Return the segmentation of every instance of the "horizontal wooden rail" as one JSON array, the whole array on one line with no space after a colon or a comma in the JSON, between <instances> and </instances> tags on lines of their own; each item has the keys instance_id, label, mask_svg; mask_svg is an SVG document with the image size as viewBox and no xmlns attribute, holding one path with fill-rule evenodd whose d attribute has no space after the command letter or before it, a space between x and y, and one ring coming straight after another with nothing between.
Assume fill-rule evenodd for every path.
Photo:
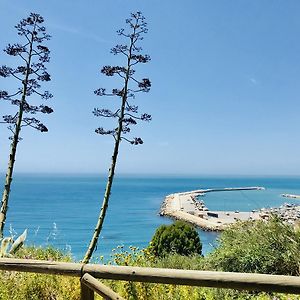
<instances>
[{"instance_id":1,"label":"horizontal wooden rail","mask_svg":"<svg viewBox=\"0 0 300 300\"><path fill-rule=\"evenodd\" d=\"M158 283L196 286L250 290L254 290L261 291L300 294L300 277L290 276L243 273L220 272L208 271L181 270L175 269L148 268L136 267L101 265L57 262L19 259L1 258L0 261L0 270L28 272L66 275L82 277L86 272L97 278L119 280Z\"/></svg>"},{"instance_id":2,"label":"horizontal wooden rail","mask_svg":"<svg viewBox=\"0 0 300 300\"><path fill-rule=\"evenodd\" d=\"M120 296L109 288L100 282L92 276L87 273L83 275L83 276L81 279L81 283L85 284L87 287L97 293L105 299L114 300L126 300Z\"/></svg>"}]
</instances>

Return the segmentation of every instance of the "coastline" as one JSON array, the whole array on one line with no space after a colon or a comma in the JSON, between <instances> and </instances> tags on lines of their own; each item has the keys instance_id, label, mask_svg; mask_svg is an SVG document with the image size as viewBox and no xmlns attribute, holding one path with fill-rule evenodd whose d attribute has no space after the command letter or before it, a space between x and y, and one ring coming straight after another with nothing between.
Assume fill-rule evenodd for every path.
<instances>
[{"instance_id":1,"label":"coastline","mask_svg":"<svg viewBox=\"0 0 300 300\"><path fill-rule=\"evenodd\" d=\"M161 206L159 214L161 215L188 222L206 231L222 231L228 226L237 222L237 221L258 220L268 220L271 215L276 215L286 222L295 226L300 219L300 206L298 205L286 203L276 208L262 208L259 210L254 210L250 212L230 211L210 211L205 205L203 200L197 199L209 192L239 191L244 190L266 190L262 187L240 187L238 188L208 189L195 190L193 191L171 194L166 196ZM285 194L280 196L291 198L300 198L300 196L296 195Z\"/></svg>"},{"instance_id":2,"label":"coastline","mask_svg":"<svg viewBox=\"0 0 300 300\"><path fill-rule=\"evenodd\" d=\"M160 216L166 216L188 222L207 231L220 231L225 229L225 227L239 220L255 220L260 218L260 212L256 211L249 212L229 211L211 211L205 206L204 201L198 201L197 196L203 196L207 193L212 192L237 191L248 190L264 190L264 187L239 187L237 188L207 189L203 189L186 192L177 193L166 196L160 209Z\"/></svg>"}]
</instances>

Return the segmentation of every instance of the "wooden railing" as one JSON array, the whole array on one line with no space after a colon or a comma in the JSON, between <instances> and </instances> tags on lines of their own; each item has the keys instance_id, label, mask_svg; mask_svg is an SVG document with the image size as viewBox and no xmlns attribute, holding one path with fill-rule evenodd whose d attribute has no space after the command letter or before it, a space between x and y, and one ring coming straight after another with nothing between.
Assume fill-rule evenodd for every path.
<instances>
[{"instance_id":1,"label":"wooden railing","mask_svg":"<svg viewBox=\"0 0 300 300\"><path fill-rule=\"evenodd\" d=\"M81 277L81 300L90 300L94 299L94 291L106 299L124 299L101 283L95 278L130 281L170 284L233 289L288 293L295 294L300 294L300 277L291 276L242 273L221 272L169 269L136 267L103 265L72 263L20 259L0 258L0 270L41 273L50 274L57 274L69 276Z\"/></svg>"}]
</instances>

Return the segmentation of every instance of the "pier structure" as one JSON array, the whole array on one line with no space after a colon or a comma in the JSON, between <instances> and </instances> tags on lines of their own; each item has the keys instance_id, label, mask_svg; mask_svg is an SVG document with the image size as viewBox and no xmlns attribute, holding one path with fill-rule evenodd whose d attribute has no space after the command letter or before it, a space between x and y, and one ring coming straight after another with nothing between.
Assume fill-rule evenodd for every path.
<instances>
[{"instance_id":1,"label":"pier structure","mask_svg":"<svg viewBox=\"0 0 300 300\"><path fill-rule=\"evenodd\" d=\"M212 211L207 208L202 200L198 201L197 197L202 196L210 192L256 190L264 190L264 187L239 187L237 188L207 189L202 189L186 192L177 193L166 196L166 197L161 207L160 215L167 216L177 219L183 220L193 224L203 229L211 231L218 231L222 230L227 226L234 223L239 220L243 221L248 220L256 220L263 217L260 211L243 212L235 211Z\"/></svg>"}]
</instances>

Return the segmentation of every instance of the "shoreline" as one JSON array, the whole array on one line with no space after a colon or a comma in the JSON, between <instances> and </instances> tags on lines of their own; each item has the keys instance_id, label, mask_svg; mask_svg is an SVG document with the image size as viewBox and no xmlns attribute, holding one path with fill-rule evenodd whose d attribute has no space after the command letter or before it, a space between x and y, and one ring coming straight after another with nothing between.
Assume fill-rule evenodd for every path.
<instances>
[{"instance_id":1,"label":"shoreline","mask_svg":"<svg viewBox=\"0 0 300 300\"><path fill-rule=\"evenodd\" d=\"M300 199L300 195L288 194L281 194L281 197L289 198L296 199Z\"/></svg>"},{"instance_id":2,"label":"shoreline","mask_svg":"<svg viewBox=\"0 0 300 300\"><path fill-rule=\"evenodd\" d=\"M161 206L159 214L161 216L166 216L178 220L182 220L192 224L206 231L222 231L228 226L237 222L237 221L258 220L267 220L272 215L277 215L284 220L284 221L293 225L300 219L300 206L289 204L285 204L277 208L262 208L259 210L254 210L250 212L230 211L212 211L207 208L203 200L198 200L197 196L203 196L207 193L212 192L251 190L257 190L255 191L265 190L265 187L239 187L237 188L202 189L191 191L171 194L166 196ZM296 195L292 195L287 194L291 198L295 198Z\"/></svg>"}]
</instances>

